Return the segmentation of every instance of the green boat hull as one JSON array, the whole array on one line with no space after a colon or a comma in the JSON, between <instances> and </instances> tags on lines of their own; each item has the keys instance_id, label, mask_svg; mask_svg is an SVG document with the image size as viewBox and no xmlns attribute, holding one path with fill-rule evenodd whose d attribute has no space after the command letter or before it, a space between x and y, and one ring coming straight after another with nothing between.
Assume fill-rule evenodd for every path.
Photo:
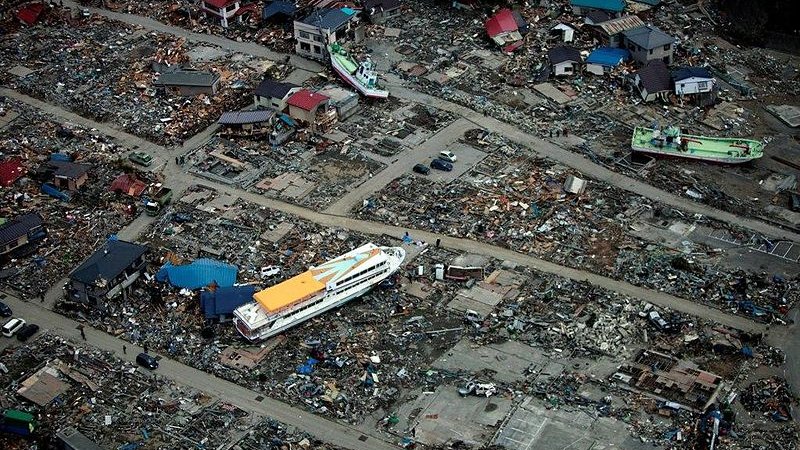
<instances>
[{"instance_id":1,"label":"green boat hull","mask_svg":"<svg viewBox=\"0 0 800 450\"><path fill-rule=\"evenodd\" d=\"M759 141L737 138L724 138L708 137L682 134L676 129L668 128L662 132L656 133L657 130L641 127L635 127L632 139L631 147L634 151L721 163L736 164L747 162L762 157L764 144Z\"/></svg>"}]
</instances>

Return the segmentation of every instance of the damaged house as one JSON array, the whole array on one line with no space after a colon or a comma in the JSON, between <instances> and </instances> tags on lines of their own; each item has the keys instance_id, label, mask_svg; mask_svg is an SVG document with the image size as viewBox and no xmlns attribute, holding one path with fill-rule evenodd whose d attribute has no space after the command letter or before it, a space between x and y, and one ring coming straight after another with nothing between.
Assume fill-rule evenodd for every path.
<instances>
[{"instance_id":1,"label":"damaged house","mask_svg":"<svg viewBox=\"0 0 800 450\"><path fill-rule=\"evenodd\" d=\"M674 84L674 94L680 98L688 100L692 103L702 107L712 105L716 102L717 92L717 84L715 79L707 69L700 67L685 67L677 70L672 73L672 77Z\"/></svg>"},{"instance_id":2,"label":"damaged house","mask_svg":"<svg viewBox=\"0 0 800 450\"><path fill-rule=\"evenodd\" d=\"M25 252L25 250L32 249L39 242L44 239L47 235L42 216L37 213L28 213L3 222L0 226L0 256L4 257L8 256L12 257L16 254Z\"/></svg>"},{"instance_id":3,"label":"damaged house","mask_svg":"<svg viewBox=\"0 0 800 450\"><path fill-rule=\"evenodd\" d=\"M148 249L146 246L119 240L110 240L88 258L70 274L67 289L67 295L70 300L90 305L105 310L107 301L121 294L125 295L126 289L146 270L146 262L144 256Z\"/></svg>"},{"instance_id":4,"label":"damaged house","mask_svg":"<svg viewBox=\"0 0 800 450\"><path fill-rule=\"evenodd\" d=\"M254 91L254 103L257 108L270 108L279 111L286 110L288 97L302 88L292 83L279 82L271 79L266 79L261 81Z\"/></svg>"},{"instance_id":5,"label":"damaged house","mask_svg":"<svg viewBox=\"0 0 800 450\"><path fill-rule=\"evenodd\" d=\"M202 5L202 11L208 17L217 20L222 27L226 28L233 23L241 23L247 19L256 10L256 5L252 4L242 5L239 0L203 0Z\"/></svg>"},{"instance_id":6,"label":"damaged house","mask_svg":"<svg viewBox=\"0 0 800 450\"><path fill-rule=\"evenodd\" d=\"M327 46L333 43L348 40L358 43L363 39L363 28L359 26L356 11L348 8L323 8L313 12L303 19L294 21L294 36L297 42L295 50L298 55L315 59L324 60L328 58Z\"/></svg>"},{"instance_id":7,"label":"damaged house","mask_svg":"<svg viewBox=\"0 0 800 450\"><path fill-rule=\"evenodd\" d=\"M633 59L643 65L653 60L660 60L669 66L673 61L673 57L675 38L665 33L656 27L649 25L639 27L627 30L623 34L623 46L631 52Z\"/></svg>"},{"instance_id":8,"label":"damaged house","mask_svg":"<svg viewBox=\"0 0 800 450\"><path fill-rule=\"evenodd\" d=\"M369 21L374 24L382 24L388 20L399 16L401 12L402 0L365 0L363 4L365 14Z\"/></svg>"},{"instance_id":9,"label":"damaged house","mask_svg":"<svg viewBox=\"0 0 800 450\"><path fill-rule=\"evenodd\" d=\"M650 102L659 99L666 100L670 92L670 74L668 69L662 61L658 60L654 60L641 69L635 74L632 82L634 87L645 102Z\"/></svg>"}]
</instances>

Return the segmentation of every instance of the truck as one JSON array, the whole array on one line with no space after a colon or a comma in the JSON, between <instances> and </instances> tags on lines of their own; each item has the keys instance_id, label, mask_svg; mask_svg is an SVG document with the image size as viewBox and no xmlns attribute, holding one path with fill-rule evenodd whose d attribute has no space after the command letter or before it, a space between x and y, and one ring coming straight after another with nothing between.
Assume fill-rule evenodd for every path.
<instances>
[{"instance_id":1,"label":"truck","mask_svg":"<svg viewBox=\"0 0 800 450\"><path fill-rule=\"evenodd\" d=\"M31 414L20 410L8 408L10 409L5 409L0 417L0 432L15 434L21 436L30 436L35 430L37 425L34 416Z\"/></svg>"},{"instance_id":2,"label":"truck","mask_svg":"<svg viewBox=\"0 0 800 450\"><path fill-rule=\"evenodd\" d=\"M151 186L143 196L146 214L150 216L157 216L172 199L172 190L163 186L159 183Z\"/></svg>"}]
</instances>

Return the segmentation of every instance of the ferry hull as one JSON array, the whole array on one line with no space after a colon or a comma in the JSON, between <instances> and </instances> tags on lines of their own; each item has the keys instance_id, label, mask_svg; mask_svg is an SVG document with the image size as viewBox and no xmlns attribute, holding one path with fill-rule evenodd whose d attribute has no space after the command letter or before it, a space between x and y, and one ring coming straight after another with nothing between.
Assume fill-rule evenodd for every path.
<instances>
[{"instance_id":1,"label":"ferry hull","mask_svg":"<svg viewBox=\"0 0 800 450\"><path fill-rule=\"evenodd\" d=\"M364 294L387 278L393 275L401 266L405 258L405 251L397 247L389 249L387 261L389 265L388 270L371 278L369 284L353 285L338 293L328 293L325 298L312 308L308 308L297 314L279 316L264 325L252 328L242 317L238 315L238 310L234 312L233 322L238 332L247 340L255 343L281 333L310 319L342 305Z\"/></svg>"},{"instance_id":2,"label":"ferry hull","mask_svg":"<svg viewBox=\"0 0 800 450\"><path fill-rule=\"evenodd\" d=\"M388 98L389 94L388 90L381 90L368 88L357 82L357 81L354 77L335 62L335 57L332 60L332 66L336 73L345 81L360 93L366 97L384 99Z\"/></svg>"}]
</instances>

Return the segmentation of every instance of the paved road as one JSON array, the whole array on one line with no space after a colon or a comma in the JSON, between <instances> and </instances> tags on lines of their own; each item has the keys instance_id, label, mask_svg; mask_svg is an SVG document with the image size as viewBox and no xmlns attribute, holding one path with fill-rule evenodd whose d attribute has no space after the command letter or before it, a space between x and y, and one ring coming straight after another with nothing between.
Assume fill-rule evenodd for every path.
<instances>
[{"instance_id":1,"label":"paved road","mask_svg":"<svg viewBox=\"0 0 800 450\"><path fill-rule=\"evenodd\" d=\"M545 140L529 134L513 126L454 103L400 86L393 85L391 89L392 96L446 110L459 115L473 122L476 126L504 136L516 143L528 147L539 154L576 169L596 179L633 193L674 207L693 214L701 214L723 222L737 225L768 236L800 242L800 235L758 220L743 217L695 202L610 170L579 155Z\"/></svg>"},{"instance_id":2,"label":"paved road","mask_svg":"<svg viewBox=\"0 0 800 450\"><path fill-rule=\"evenodd\" d=\"M336 215L345 215L355 206L359 204L366 198L379 191L395 179L406 173L410 173L414 164L421 163L427 165L428 160L435 156L450 143L462 137L465 132L474 127L472 123L464 119L458 119L415 147L406 149L394 156L393 160L382 170L357 187L351 190L325 210L326 213Z\"/></svg>"},{"instance_id":3,"label":"paved road","mask_svg":"<svg viewBox=\"0 0 800 450\"><path fill-rule=\"evenodd\" d=\"M272 418L305 431L324 441L350 449L369 450L375 449L388 450L399 448L376 435L364 436L362 432L352 427L334 422L276 400L265 397L261 394L162 356L157 373L180 384L188 385L212 395L252 413ZM48 310L34 302L26 302L9 296L4 300L17 315L74 342L81 342L79 323ZM119 358L131 361L142 349L133 344L90 327L86 326L87 344L112 352ZM127 345L127 355L123 354L122 346ZM259 402L256 397L264 397Z\"/></svg>"},{"instance_id":4,"label":"paved road","mask_svg":"<svg viewBox=\"0 0 800 450\"><path fill-rule=\"evenodd\" d=\"M119 13L104 9L82 6L70 0L65 0L63 5L77 11L84 8L88 9L91 13L99 15L128 24L140 26L148 30L170 34L187 39L188 41L205 43L218 46L224 49L264 58L274 61L282 61L287 55L283 53L274 52L263 46L248 42L240 42L216 35L195 33L179 27L168 25L146 17L123 13ZM289 55L289 61L292 66L311 72L320 72L323 67L319 63L294 55Z\"/></svg>"},{"instance_id":5,"label":"paved road","mask_svg":"<svg viewBox=\"0 0 800 450\"><path fill-rule=\"evenodd\" d=\"M570 268L500 247L467 239L445 236L411 228L397 227L389 225L319 212L296 205L287 203L189 174L174 163L174 155L187 149L183 148L168 149L156 146L162 154L167 154L164 171L168 178L164 184L175 190L175 198L190 185L199 183L212 187L221 193L226 193L266 207L285 212L322 225L339 227L373 235L386 234L400 238L407 230L416 238L432 243L439 237L443 246L459 251L479 253L503 260L509 260L548 273L580 281L585 281L622 294L645 300L658 305L719 322L739 329L761 332L765 327L743 317L735 316L695 302L649 289L638 287L628 283L597 275L590 272ZM41 102L11 90L0 89L0 92L38 107L47 112L63 118L75 116L59 107ZM76 123L103 131L98 124L90 120L76 116ZM138 139L119 130L109 129L126 141L134 141ZM131 233L122 231L123 235L130 237Z\"/></svg>"},{"instance_id":6,"label":"paved road","mask_svg":"<svg viewBox=\"0 0 800 450\"><path fill-rule=\"evenodd\" d=\"M492 118L460 105L397 85L391 85L392 96L432 106L455 113L474 123L479 128L484 128L503 135L515 142L530 148L542 155L574 168L594 178L631 192L692 213L702 214L720 221L737 225L771 237L785 239L800 242L800 235L758 220L746 218L707 206L667 192L640 181L612 171L585 158L550 142L531 135L511 125ZM148 29L183 37L190 41L210 43L228 49L246 54L277 60L283 59L287 55L271 51L262 46L251 43L234 41L223 37L194 33L181 28L164 24L151 19L129 14L117 13L97 8L89 8L91 12L130 24L141 26ZM312 72L320 72L322 68L319 63L294 55L290 55L290 61L293 66ZM75 8L82 8L70 0L66 0L64 5ZM336 207L334 211L338 212L341 208Z\"/></svg>"}]
</instances>

